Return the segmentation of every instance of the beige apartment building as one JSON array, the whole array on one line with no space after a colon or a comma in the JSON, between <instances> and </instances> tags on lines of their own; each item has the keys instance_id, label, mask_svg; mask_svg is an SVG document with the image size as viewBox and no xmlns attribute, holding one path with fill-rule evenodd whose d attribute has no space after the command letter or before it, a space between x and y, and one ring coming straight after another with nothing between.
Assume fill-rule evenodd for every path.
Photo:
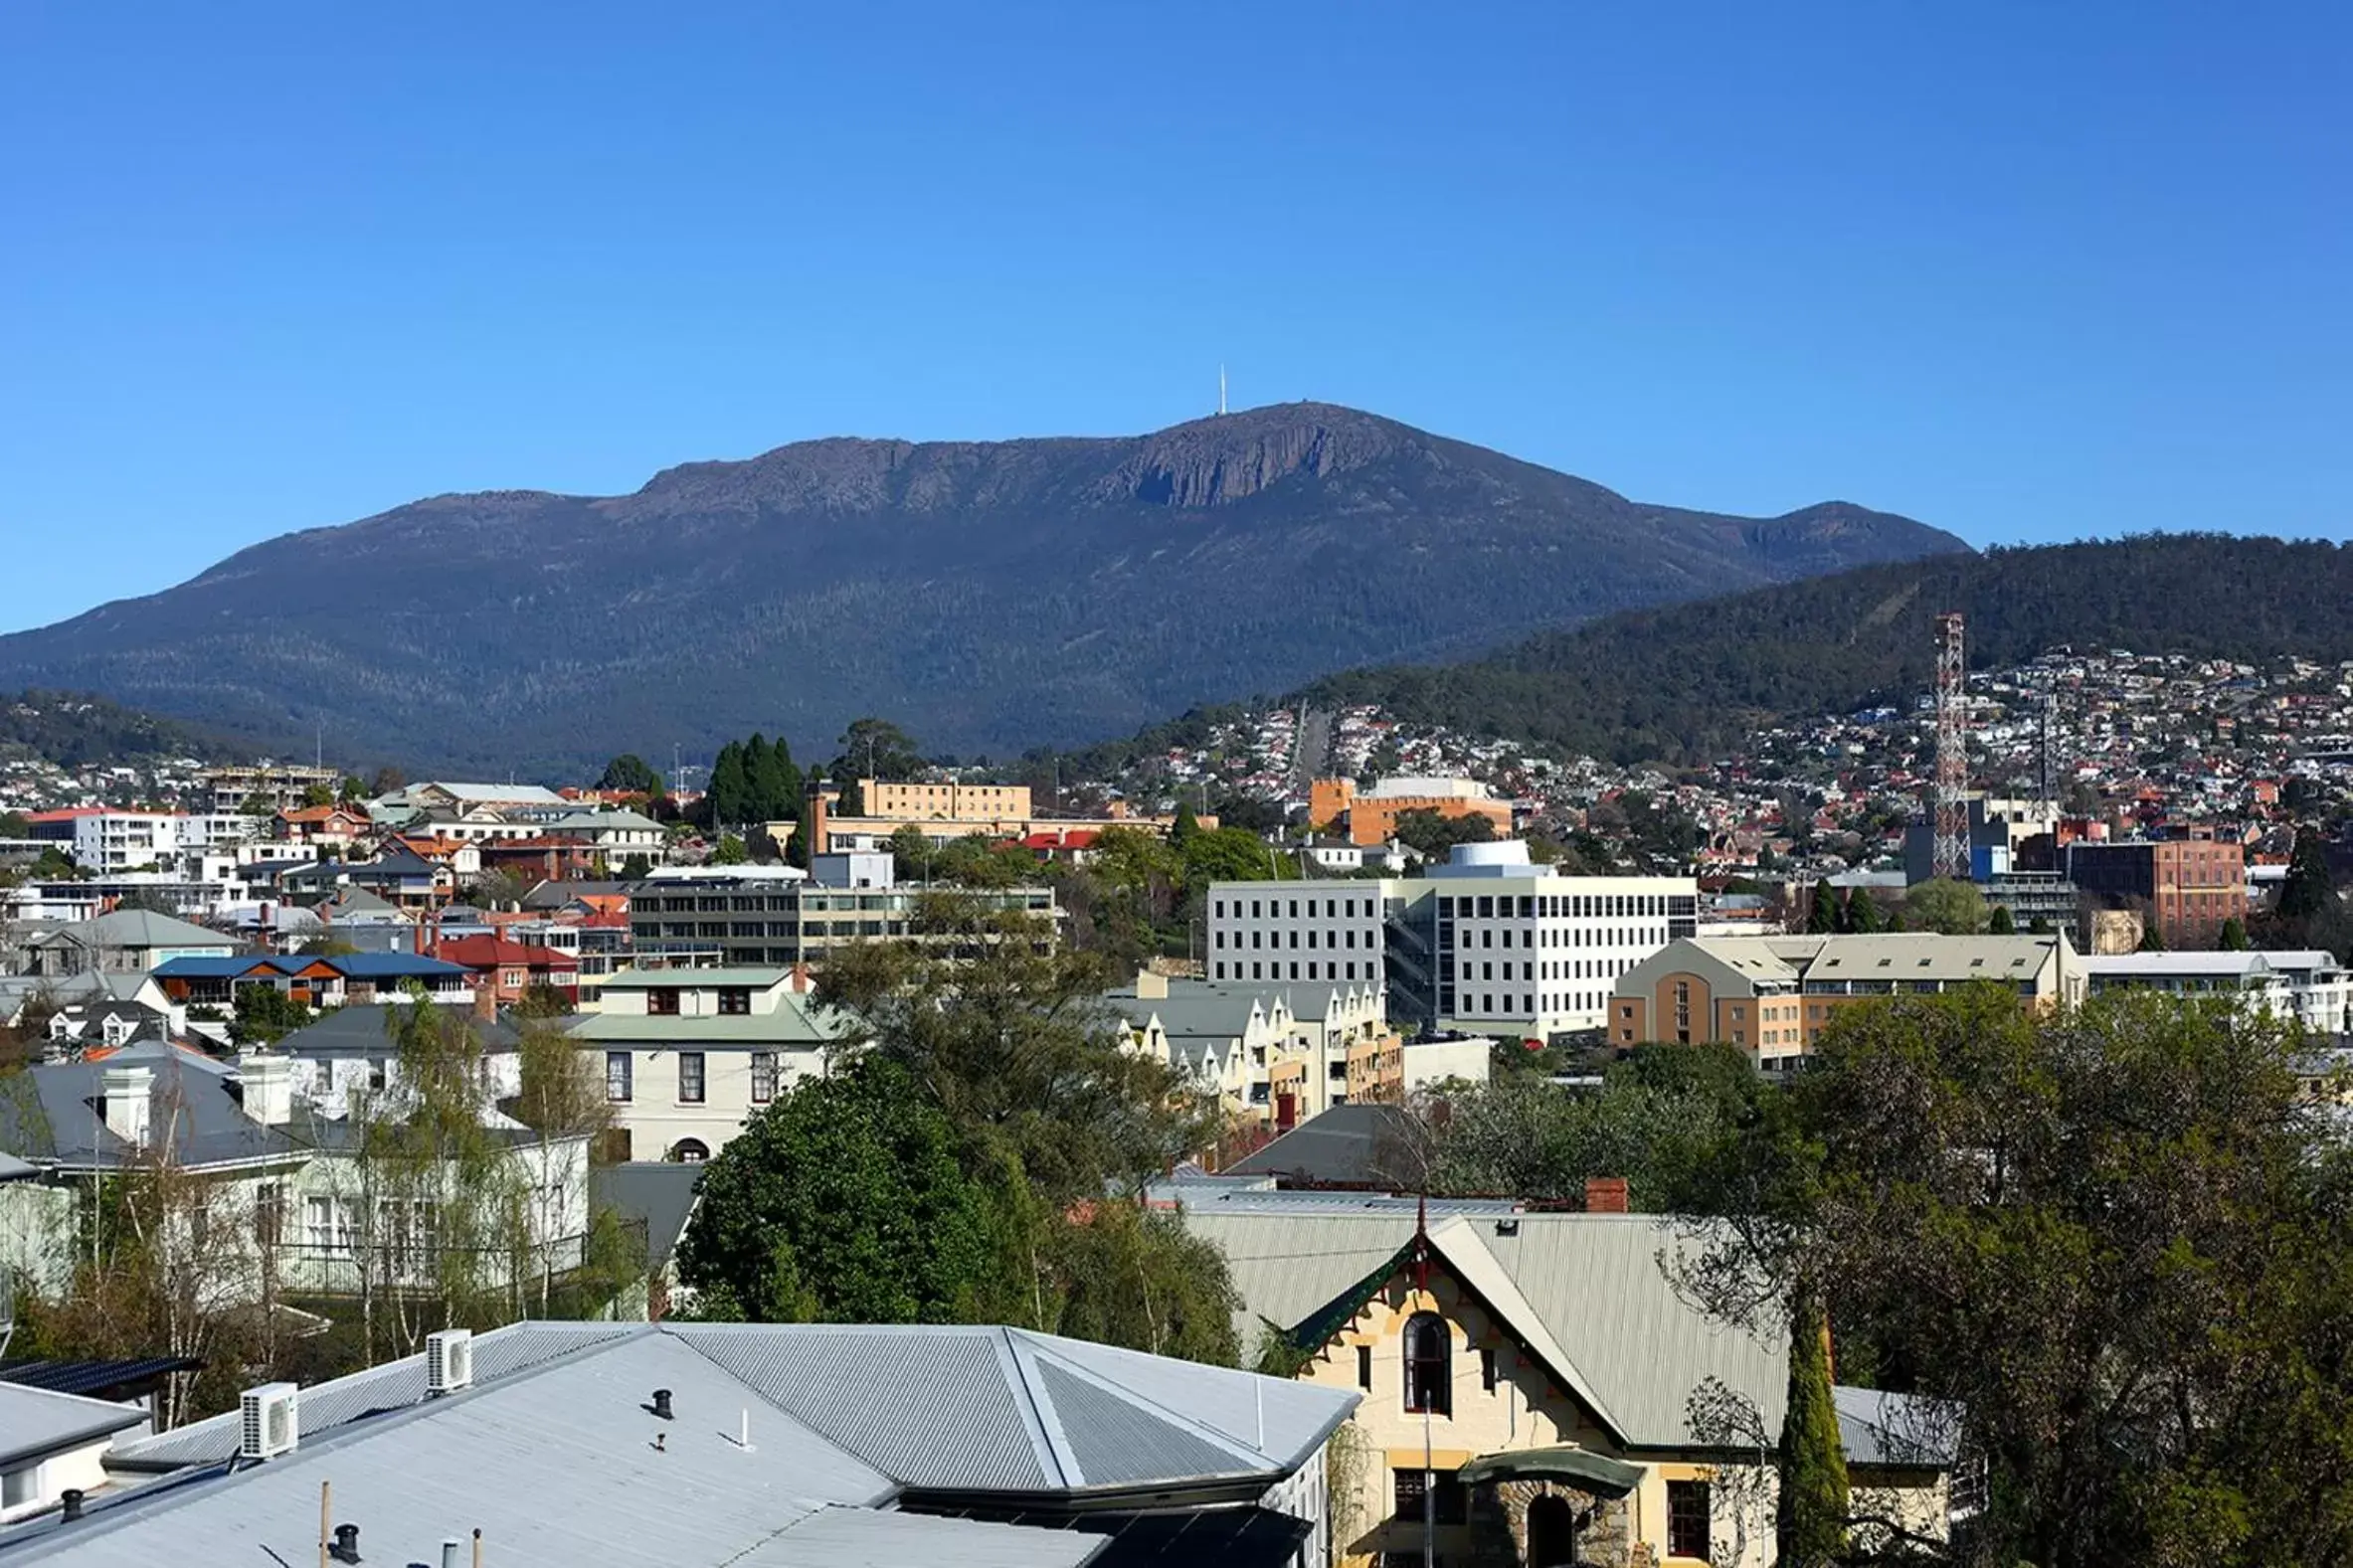
<instances>
[{"instance_id":1,"label":"beige apartment building","mask_svg":"<svg viewBox=\"0 0 2353 1568\"><path fill-rule=\"evenodd\" d=\"M855 783L865 811L854 817L839 814L840 788L822 784L809 796L807 825L813 855L888 848L895 834L911 826L936 843L978 835L996 839L1053 838L1059 847L1110 827L1132 828L1164 835L1174 826L1175 816L1134 813L1123 801L1114 801L1102 817L1038 816L1028 785L890 782L862 778ZM770 835L781 843L796 829L794 823L766 823ZM1214 815L1196 818L1204 829L1218 825Z\"/></svg>"}]
</instances>

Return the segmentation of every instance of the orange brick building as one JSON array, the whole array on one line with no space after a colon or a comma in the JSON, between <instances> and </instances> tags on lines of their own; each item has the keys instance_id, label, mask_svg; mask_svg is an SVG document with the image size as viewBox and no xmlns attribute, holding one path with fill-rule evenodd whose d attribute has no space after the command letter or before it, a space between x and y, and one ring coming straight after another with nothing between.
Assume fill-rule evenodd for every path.
<instances>
[{"instance_id":1,"label":"orange brick building","mask_svg":"<svg viewBox=\"0 0 2353 1568\"><path fill-rule=\"evenodd\" d=\"M1508 837L1513 827L1511 802L1495 798L1473 780L1401 779L1386 780L1361 795L1351 779L1321 779L1311 782L1309 816L1313 828L1343 832L1354 845L1381 845L1393 839L1398 818L1410 811L1429 811L1449 820L1479 815L1489 821L1497 838Z\"/></svg>"}]
</instances>

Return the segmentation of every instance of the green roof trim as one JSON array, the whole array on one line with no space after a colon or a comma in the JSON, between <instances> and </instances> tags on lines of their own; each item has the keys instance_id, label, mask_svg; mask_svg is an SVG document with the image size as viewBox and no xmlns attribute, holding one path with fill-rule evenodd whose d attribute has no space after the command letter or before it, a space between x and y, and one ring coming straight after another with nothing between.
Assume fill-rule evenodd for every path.
<instances>
[{"instance_id":1,"label":"green roof trim","mask_svg":"<svg viewBox=\"0 0 2353 1568\"><path fill-rule=\"evenodd\" d=\"M1488 1483L1516 1480L1543 1480L1560 1481L1603 1497L1620 1497L1633 1492L1645 1474L1643 1469L1576 1446L1556 1446L1493 1454L1474 1459L1456 1473L1462 1484Z\"/></svg>"},{"instance_id":2,"label":"green roof trim","mask_svg":"<svg viewBox=\"0 0 2353 1568\"><path fill-rule=\"evenodd\" d=\"M1295 1348L1305 1351L1318 1350L1347 1325L1377 1295L1390 1279L1411 1266L1422 1238L1418 1236L1408 1242L1388 1261L1346 1292L1288 1331L1287 1337Z\"/></svg>"}]
</instances>

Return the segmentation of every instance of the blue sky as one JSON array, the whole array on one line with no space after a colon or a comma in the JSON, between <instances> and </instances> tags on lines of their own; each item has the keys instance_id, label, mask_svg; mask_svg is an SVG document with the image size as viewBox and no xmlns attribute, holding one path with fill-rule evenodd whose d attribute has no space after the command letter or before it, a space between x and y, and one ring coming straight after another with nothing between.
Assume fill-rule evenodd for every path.
<instances>
[{"instance_id":1,"label":"blue sky","mask_svg":"<svg viewBox=\"0 0 2353 1568\"><path fill-rule=\"evenodd\" d=\"M1765 514L1836 496L1908 513L1984 543L2196 527L2346 537L2353 529L2353 12L2321 5L1841 5L1015 4L112 7L17 0L0 29L0 531L12 569L0 626L29 625L182 579L245 543L462 488L628 491L662 466L836 433L928 438L1141 431L1207 411L1222 359L1238 405L1312 397L1353 404L1569 470L1645 499Z\"/></svg>"}]
</instances>

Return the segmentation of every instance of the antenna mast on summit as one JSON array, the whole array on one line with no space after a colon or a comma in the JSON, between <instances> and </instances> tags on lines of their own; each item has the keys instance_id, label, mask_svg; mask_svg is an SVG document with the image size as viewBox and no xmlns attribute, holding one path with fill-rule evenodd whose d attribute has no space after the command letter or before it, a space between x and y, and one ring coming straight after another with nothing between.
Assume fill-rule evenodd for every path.
<instances>
[{"instance_id":1,"label":"antenna mast on summit","mask_svg":"<svg viewBox=\"0 0 2353 1568\"><path fill-rule=\"evenodd\" d=\"M1934 767L1931 806L1932 837L1931 872L1934 877L1969 881L1971 872L1971 841L1966 799L1967 774L1967 726L1965 689L1964 618L1960 612L1946 612L1936 616L1936 653Z\"/></svg>"},{"instance_id":2,"label":"antenna mast on summit","mask_svg":"<svg viewBox=\"0 0 2353 1568\"><path fill-rule=\"evenodd\" d=\"M1227 415L1227 387L1226 370L1222 362L1219 368L1219 398L1217 412L1219 416Z\"/></svg>"}]
</instances>

